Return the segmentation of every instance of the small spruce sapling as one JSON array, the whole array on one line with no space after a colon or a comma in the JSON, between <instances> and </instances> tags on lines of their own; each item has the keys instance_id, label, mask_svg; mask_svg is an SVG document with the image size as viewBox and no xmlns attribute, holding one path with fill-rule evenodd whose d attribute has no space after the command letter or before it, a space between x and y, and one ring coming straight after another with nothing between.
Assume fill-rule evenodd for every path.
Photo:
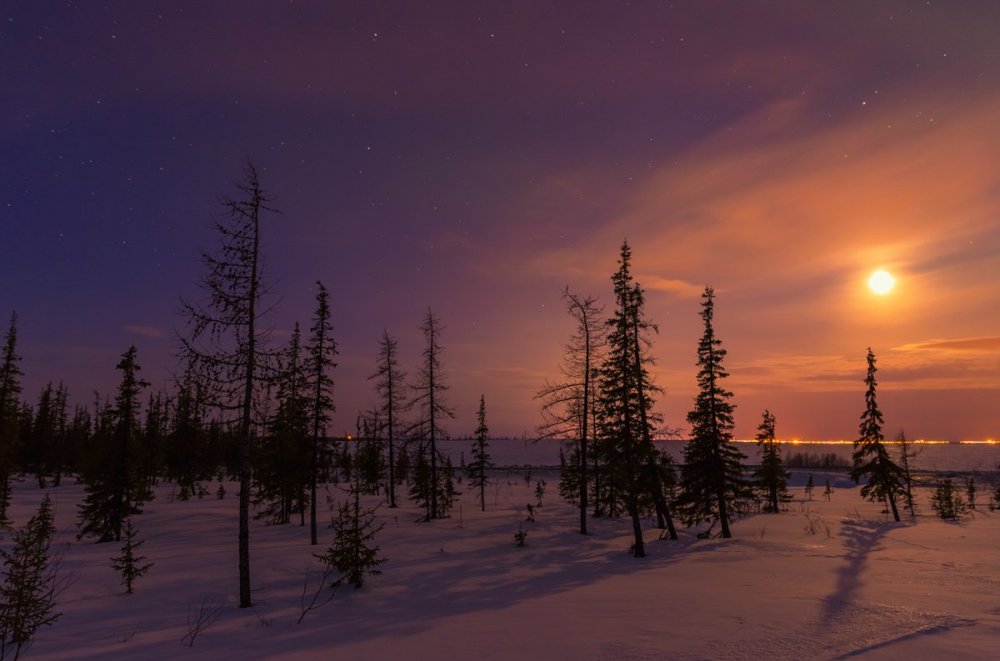
<instances>
[{"instance_id":1,"label":"small spruce sapling","mask_svg":"<svg viewBox=\"0 0 1000 661\"><path fill-rule=\"evenodd\" d=\"M975 480L973 476L968 476L966 483L966 489L968 508L973 510L977 508L975 502L977 490Z\"/></svg>"},{"instance_id":2,"label":"small spruce sapling","mask_svg":"<svg viewBox=\"0 0 1000 661\"><path fill-rule=\"evenodd\" d=\"M132 524L131 518L127 518L124 526L122 552L120 556L111 558L113 568L122 575L121 583L126 589L126 594L132 594L135 581L146 574L154 563L150 562L144 562L147 558L136 553L145 540L137 539L137 531Z\"/></svg>"},{"instance_id":3,"label":"small spruce sapling","mask_svg":"<svg viewBox=\"0 0 1000 661\"><path fill-rule=\"evenodd\" d=\"M535 494L536 500L536 507L543 507L543 499L545 492L546 483L543 479L536 482Z\"/></svg>"},{"instance_id":4,"label":"small spruce sapling","mask_svg":"<svg viewBox=\"0 0 1000 661\"><path fill-rule=\"evenodd\" d=\"M528 533L519 523L518 531L514 533L514 537L515 541L517 547L524 547L526 544L526 540Z\"/></svg>"},{"instance_id":5,"label":"small spruce sapling","mask_svg":"<svg viewBox=\"0 0 1000 661\"><path fill-rule=\"evenodd\" d=\"M376 576L381 574L380 566L386 561L380 555L380 547L374 544L374 539L385 525L381 523L375 524L375 509L361 507L360 496L362 488L358 471L350 488L348 500L339 506L337 514L333 518L329 526L334 530L334 541L323 555L314 554L324 565L337 571L340 575L330 586L337 587L346 582L352 584L356 589L361 588L367 576Z\"/></svg>"},{"instance_id":6,"label":"small spruce sapling","mask_svg":"<svg viewBox=\"0 0 1000 661\"><path fill-rule=\"evenodd\" d=\"M805 493L809 501L811 501L813 496L814 482L813 474L809 474L805 488Z\"/></svg>"},{"instance_id":7,"label":"small spruce sapling","mask_svg":"<svg viewBox=\"0 0 1000 661\"><path fill-rule=\"evenodd\" d=\"M825 496L828 502L832 501L832 495L834 491L828 477L825 483L825 487L823 495Z\"/></svg>"}]
</instances>

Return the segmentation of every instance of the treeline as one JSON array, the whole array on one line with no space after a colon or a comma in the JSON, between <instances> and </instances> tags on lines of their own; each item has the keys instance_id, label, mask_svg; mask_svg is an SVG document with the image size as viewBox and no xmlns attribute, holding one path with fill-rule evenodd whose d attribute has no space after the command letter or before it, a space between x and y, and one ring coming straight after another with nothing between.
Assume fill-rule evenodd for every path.
<instances>
[{"instance_id":1,"label":"treeline","mask_svg":"<svg viewBox=\"0 0 1000 661\"><path fill-rule=\"evenodd\" d=\"M335 546L353 534L359 545L372 542L359 523L370 519L369 512L360 506L360 494L382 495L390 508L406 496L418 505L424 522L448 516L456 494L457 470L438 444L448 436L447 421L453 417L444 369L441 322L429 308L420 327L425 341L412 379L401 368L396 340L386 329L373 349L372 406L358 417L353 439L335 441L326 434L335 405L333 396L337 349L330 296L321 282L316 281L316 307L306 331L297 323L286 346L272 346L261 320L270 309L273 291L262 269L261 225L273 210L256 168L249 162L233 197L223 198L224 217L215 224L220 245L202 256L201 300L184 301L186 328L180 339L182 370L167 389L153 391L141 375L141 353L133 345L118 360L119 384L114 395L93 395L88 403L74 403L64 384L50 384L35 398L24 397L16 312L11 315L0 359L0 523L5 523L12 479L25 475L43 488L58 488L69 476L84 483L87 495L78 512L78 536L102 542L123 540L131 516L139 514L161 480L171 482L173 498L226 497L226 481L238 481L240 606L251 606L249 524L251 516L269 524L310 523L310 544L318 544L317 484L344 483L346 505L333 520ZM485 508L484 486L492 461L488 452L485 397L480 398L475 461L466 468ZM360 557L358 550L334 552L333 546L324 557Z\"/></svg>"}]
</instances>

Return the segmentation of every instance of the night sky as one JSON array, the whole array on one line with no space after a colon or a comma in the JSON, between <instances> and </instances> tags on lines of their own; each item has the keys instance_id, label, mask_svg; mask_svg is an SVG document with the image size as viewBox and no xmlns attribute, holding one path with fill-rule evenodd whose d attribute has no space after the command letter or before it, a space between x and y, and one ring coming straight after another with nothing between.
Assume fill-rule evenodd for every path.
<instances>
[{"instance_id":1,"label":"night sky","mask_svg":"<svg viewBox=\"0 0 1000 661\"><path fill-rule=\"evenodd\" d=\"M562 344L574 327L559 296L564 286L610 300L610 279L623 237L634 245L634 269L660 333L653 345L667 426L683 426L695 389L699 294L707 283L716 288L716 330L728 351L738 436L751 436L765 406L775 412L781 437L855 438L863 401L866 348L879 357L880 400L890 438L902 426L911 438L980 439L1000 436L1000 6L997 2L448 2L198 2L6 3L0 13L0 317L17 310L26 400L33 401L47 381L66 381L74 403L90 403L93 390L113 392L118 356L135 343L146 379L163 388L174 370L180 296L196 296L201 253L218 245L211 223L249 156L282 214L266 217L263 250L277 296L269 324L283 343L296 319L308 325L318 278L330 288L339 355L335 433L352 430L356 412L374 401L370 374L383 327L399 337L403 365L413 375L423 346L418 327L429 305L441 319L455 435L472 432L479 395L484 392L494 434L529 434L539 421L534 392L557 373ZM885 297L872 294L865 280L879 266L895 274L897 287Z\"/></svg>"}]
</instances>

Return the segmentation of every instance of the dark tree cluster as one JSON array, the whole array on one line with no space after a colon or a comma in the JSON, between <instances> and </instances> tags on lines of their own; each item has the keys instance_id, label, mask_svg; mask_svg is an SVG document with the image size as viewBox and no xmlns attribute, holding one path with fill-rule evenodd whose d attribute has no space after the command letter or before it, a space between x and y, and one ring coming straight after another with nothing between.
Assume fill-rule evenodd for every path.
<instances>
[{"instance_id":1,"label":"dark tree cluster","mask_svg":"<svg viewBox=\"0 0 1000 661\"><path fill-rule=\"evenodd\" d=\"M560 495L580 507L580 533L587 534L587 517L629 517L633 533L632 552L638 558L644 556L643 518L655 516L664 536L675 538L674 514L686 525L709 524L699 535L708 537L717 523L723 538L732 537L731 523L740 515L755 508L777 514L790 499L788 477L775 432L776 417L766 409L756 434L762 461L751 475L744 467L745 456L733 442L734 414L733 393L726 388L725 350L715 331L715 291L707 286L702 296L701 315L704 331L697 347L698 393L687 417L690 433L679 475L670 457L657 449L652 439L670 432L654 409L655 397L663 393L652 381L649 368L653 363L651 338L658 328L646 317L643 292L631 275L631 249L627 242L622 245L618 269L612 276L614 304L610 317L600 320L603 309L595 298L564 294L576 327L564 350L563 381L545 384L536 397L541 400L543 420L539 432L542 437L569 439L560 449ZM874 357L869 349L868 393L851 475L857 481L866 481L861 493L872 500L884 500L898 521L896 498L906 494L908 508L913 509L908 463L902 469L890 459L882 442L881 417L875 398ZM914 455L903 444L904 462Z\"/></svg>"}]
</instances>

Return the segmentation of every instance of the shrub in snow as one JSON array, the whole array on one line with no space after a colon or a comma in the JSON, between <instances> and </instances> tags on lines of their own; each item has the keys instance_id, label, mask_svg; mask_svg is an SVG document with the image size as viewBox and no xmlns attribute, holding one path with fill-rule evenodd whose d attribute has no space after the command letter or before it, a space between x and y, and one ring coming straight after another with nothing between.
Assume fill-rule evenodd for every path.
<instances>
[{"instance_id":1,"label":"shrub in snow","mask_svg":"<svg viewBox=\"0 0 1000 661\"><path fill-rule=\"evenodd\" d=\"M941 519L952 520L959 518L966 508L951 478L946 478L935 490L931 500L931 506Z\"/></svg>"}]
</instances>

